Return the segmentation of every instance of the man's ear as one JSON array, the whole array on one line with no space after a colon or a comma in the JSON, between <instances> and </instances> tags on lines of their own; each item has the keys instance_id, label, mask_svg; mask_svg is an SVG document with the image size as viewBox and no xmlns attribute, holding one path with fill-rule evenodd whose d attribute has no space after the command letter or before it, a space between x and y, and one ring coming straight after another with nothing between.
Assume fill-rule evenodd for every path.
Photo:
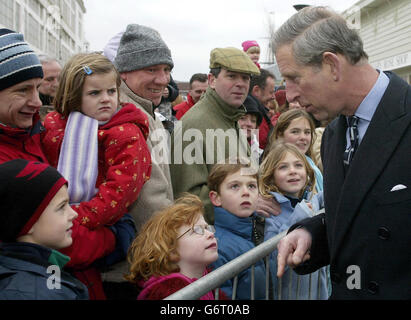
<instances>
[{"instance_id":1,"label":"man's ear","mask_svg":"<svg viewBox=\"0 0 411 320\"><path fill-rule=\"evenodd\" d=\"M216 77L211 73L209 73L208 76L208 83L209 87L213 88L214 90L215 88L215 83Z\"/></svg>"},{"instance_id":2,"label":"man's ear","mask_svg":"<svg viewBox=\"0 0 411 320\"><path fill-rule=\"evenodd\" d=\"M251 94L255 97L259 98L261 95L261 89L258 85L254 85L252 89L251 90Z\"/></svg>"},{"instance_id":3,"label":"man's ear","mask_svg":"<svg viewBox=\"0 0 411 320\"><path fill-rule=\"evenodd\" d=\"M334 81L336 81L340 80L341 76L341 65L340 56L335 54L331 52L324 52L323 55L323 60L322 65L323 63L323 68L328 68L331 74Z\"/></svg>"},{"instance_id":4,"label":"man's ear","mask_svg":"<svg viewBox=\"0 0 411 320\"><path fill-rule=\"evenodd\" d=\"M218 207L221 206L221 201L220 197L216 191L210 191L209 193L209 197L211 202L213 205Z\"/></svg>"},{"instance_id":5,"label":"man's ear","mask_svg":"<svg viewBox=\"0 0 411 320\"><path fill-rule=\"evenodd\" d=\"M120 73L120 76L123 81L126 81L127 79L127 72L122 72L124 73Z\"/></svg>"}]
</instances>

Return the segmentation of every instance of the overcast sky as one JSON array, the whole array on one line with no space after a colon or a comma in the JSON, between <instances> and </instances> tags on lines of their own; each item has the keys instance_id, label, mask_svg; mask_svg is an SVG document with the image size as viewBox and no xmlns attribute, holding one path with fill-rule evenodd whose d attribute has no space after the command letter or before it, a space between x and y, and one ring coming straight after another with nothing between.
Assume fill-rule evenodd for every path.
<instances>
[{"instance_id":1,"label":"overcast sky","mask_svg":"<svg viewBox=\"0 0 411 320\"><path fill-rule=\"evenodd\" d=\"M236 47L241 49L241 43L246 40L256 40L260 44L262 53L260 61L268 61L268 42L267 38L270 20L277 28L295 12L294 4L326 5L341 13L359 1L357 0L324 0L320 1L304 0L188 0L120 0L114 1L84 0L86 11L84 22L86 40L90 43L90 50L101 51L112 36L125 29L128 24L135 23L152 27L158 31L170 49L175 66L172 72L173 78L178 81L188 81L193 73L209 73L209 54L212 49L218 47Z\"/></svg>"}]
</instances>

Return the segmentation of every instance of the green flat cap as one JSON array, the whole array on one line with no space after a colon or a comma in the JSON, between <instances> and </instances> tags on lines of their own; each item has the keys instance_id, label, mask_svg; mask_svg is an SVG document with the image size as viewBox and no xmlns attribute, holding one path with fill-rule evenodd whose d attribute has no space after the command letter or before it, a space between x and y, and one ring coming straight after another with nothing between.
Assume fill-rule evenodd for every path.
<instances>
[{"instance_id":1,"label":"green flat cap","mask_svg":"<svg viewBox=\"0 0 411 320\"><path fill-rule=\"evenodd\" d=\"M236 48L232 47L226 48L216 48L211 51L210 56L210 69L215 68L219 68L221 67L230 71L238 72L242 73L258 75L260 74L259 68L255 64L246 53Z\"/></svg>"}]
</instances>

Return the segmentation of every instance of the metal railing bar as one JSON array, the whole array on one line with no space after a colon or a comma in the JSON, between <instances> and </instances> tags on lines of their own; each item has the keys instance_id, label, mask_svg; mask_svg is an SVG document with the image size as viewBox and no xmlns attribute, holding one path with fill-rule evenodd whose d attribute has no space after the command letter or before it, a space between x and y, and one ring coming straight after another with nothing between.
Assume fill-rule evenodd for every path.
<instances>
[{"instance_id":1,"label":"metal railing bar","mask_svg":"<svg viewBox=\"0 0 411 320\"><path fill-rule=\"evenodd\" d=\"M237 291L238 283L238 276L236 276L234 277L233 286L232 295L231 299L234 300L235 300Z\"/></svg>"},{"instance_id":2,"label":"metal railing bar","mask_svg":"<svg viewBox=\"0 0 411 320\"><path fill-rule=\"evenodd\" d=\"M251 290L250 294L250 298L251 300L255 300L255 267L254 263L251 267L251 279L250 290Z\"/></svg>"},{"instance_id":3,"label":"metal railing bar","mask_svg":"<svg viewBox=\"0 0 411 320\"><path fill-rule=\"evenodd\" d=\"M293 273L291 269L289 269L289 277L288 294L288 299L290 300L292 299L292 295L293 289L292 291L293 285ZM279 281L281 281L280 278Z\"/></svg>"},{"instance_id":4,"label":"metal railing bar","mask_svg":"<svg viewBox=\"0 0 411 320\"><path fill-rule=\"evenodd\" d=\"M276 249L278 242L287 234L287 229L276 236L265 241L249 251L221 266L217 269L213 271L175 293L165 298L165 300L196 300L208 292L217 288L226 281L233 278L242 271L248 268L253 264L262 259Z\"/></svg>"},{"instance_id":5,"label":"metal railing bar","mask_svg":"<svg viewBox=\"0 0 411 320\"><path fill-rule=\"evenodd\" d=\"M297 301L300 294L300 279L301 281L300 277L297 277L297 281L296 296L295 298Z\"/></svg>"},{"instance_id":6,"label":"metal railing bar","mask_svg":"<svg viewBox=\"0 0 411 320\"><path fill-rule=\"evenodd\" d=\"M265 258L266 276L266 282L265 280L266 286L266 300L269 300L270 284L270 263L269 257L271 256L266 256Z\"/></svg>"},{"instance_id":7,"label":"metal railing bar","mask_svg":"<svg viewBox=\"0 0 411 320\"><path fill-rule=\"evenodd\" d=\"M310 273L309 276L309 285L308 289L309 287L308 292L308 300L311 300L311 293L312 277L312 273Z\"/></svg>"}]
</instances>

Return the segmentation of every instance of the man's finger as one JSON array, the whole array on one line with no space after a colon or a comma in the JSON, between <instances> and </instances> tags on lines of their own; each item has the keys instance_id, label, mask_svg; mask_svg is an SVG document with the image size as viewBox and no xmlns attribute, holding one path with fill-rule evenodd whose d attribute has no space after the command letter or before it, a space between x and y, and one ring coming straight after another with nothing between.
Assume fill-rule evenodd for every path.
<instances>
[{"instance_id":1,"label":"man's finger","mask_svg":"<svg viewBox=\"0 0 411 320\"><path fill-rule=\"evenodd\" d=\"M299 240L295 251L294 252L292 256L292 264L295 266L297 266L308 259L306 259L307 254L309 257L309 248L305 242Z\"/></svg>"},{"instance_id":2,"label":"man's finger","mask_svg":"<svg viewBox=\"0 0 411 320\"><path fill-rule=\"evenodd\" d=\"M284 237L279 243L277 247L278 248L277 261L277 275L278 277L282 277L284 273L288 258L291 254L290 245Z\"/></svg>"},{"instance_id":3,"label":"man's finger","mask_svg":"<svg viewBox=\"0 0 411 320\"><path fill-rule=\"evenodd\" d=\"M279 253L278 252L277 259L277 277L281 278L283 276L285 269L286 261L286 257Z\"/></svg>"},{"instance_id":4,"label":"man's finger","mask_svg":"<svg viewBox=\"0 0 411 320\"><path fill-rule=\"evenodd\" d=\"M259 209L260 210L256 210L257 214L258 214L266 218L270 217L270 214L263 210Z\"/></svg>"}]
</instances>

